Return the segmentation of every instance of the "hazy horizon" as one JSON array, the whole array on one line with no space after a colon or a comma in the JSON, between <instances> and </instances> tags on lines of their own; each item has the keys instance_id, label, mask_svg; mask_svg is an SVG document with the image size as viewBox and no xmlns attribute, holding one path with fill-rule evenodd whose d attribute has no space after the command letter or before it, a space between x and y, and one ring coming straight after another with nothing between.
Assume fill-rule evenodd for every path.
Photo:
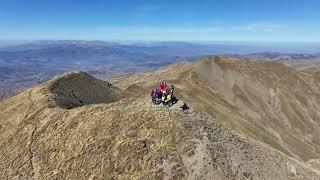
<instances>
[{"instance_id":1,"label":"hazy horizon","mask_svg":"<svg viewBox=\"0 0 320 180\"><path fill-rule=\"evenodd\" d=\"M240 41L175 41L171 40L155 41L142 41L144 40L137 41L123 40L119 41L103 40L93 40L73 39L67 40L69 39L64 39L52 40L48 39L38 40L0 40L0 48L5 49L2 48L13 47L23 45L29 46L30 44L37 43L48 42L46 43L61 42L69 42L76 41L88 43L96 42L117 43L115 44L132 45L152 46L159 45L171 45L175 48L180 45L192 45L190 44L205 46L203 47L208 47L215 46L223 48L224 47L228 48L229 47L238 47L239 49L238 54L244 54L260 52L272 52L287 53L291 53L320 54L320 42L262 42L256 41L258 42ZM243 53L242 50L247 47L247 50Z\"/></svg>"}]
</instances>

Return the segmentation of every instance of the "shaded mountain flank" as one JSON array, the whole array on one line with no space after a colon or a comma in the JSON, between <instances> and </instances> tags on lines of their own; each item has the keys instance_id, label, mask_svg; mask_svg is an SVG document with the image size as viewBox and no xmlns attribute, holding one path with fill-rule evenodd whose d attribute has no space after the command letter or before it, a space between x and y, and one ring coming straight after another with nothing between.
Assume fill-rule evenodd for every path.
<instances>
[{"instance_id":1,"label":"shaded mountain flank","mask_svg":"<svg viewBox=\"0 0 320 180\"><path fill-rule=\"evenodd\" d=\"M316 169L317 159L305 164L301 159L305 158L294 151L286 152L280 143L276 143L279 147L274 148L272 143L266 144L243 135L248 135L255 138L260 137L255 132L260 128L261 134L269 135L272 141L272 134L260 126L258 117L255 125L249 115L244 119L241 115L240 107L231 106L228 99L223 100L223 94L215 95L218 90L209 87L216 83L224 88L228 87L228 82L224 87L221 80L217 79L202 87L209 91L201 91L192 85L197 82L199 87L209 82L204 79L201 74L213 69L212 73L217 73L220 66L220 73L239 68L244 68L247 62L217 58L208 58L191 64L182 64L163 69L148 75L142 74L132 75L128 78L137 82L140 75L146 83L133 84L125 83L123 77L113 81L120 85L120 80L129 88L122 90L104 81L98 80L84 72L76 72L62 75L46 83L23 92L0 103L0 179L7 179L320 179L320 171ZM161 106L153 105L147 94L143 93L148 87L156 83L157 78L162 79L164 74L177 85L177 92L181 102L190 102L191 109L183 113L179 108L180 104L176 104L169 109ZM238 128L234 128L237 132L224 126L230 126L231 120L238 121ZM214 65L218 63L239 63L232 68L227 65ZM201 98L205 96L216 101L210 101ZM245 134L249 128L253 128L251 133ZM209 111L214 105L220 107ZM234 108L229 111L229 117L226 108ZM224 78L232 78L225 73ZM284 134L288 134L287 129L283 129ZM258 97L254 95L256 101L260 102ZM210 115L214 110L216 114ZM216 78L222 78L216 74ZM193 97L187 94L192 93ZM226 93L235 93L231 91ZM230 119L235 117L239 119Z\"/></svg>"}]
</instances>

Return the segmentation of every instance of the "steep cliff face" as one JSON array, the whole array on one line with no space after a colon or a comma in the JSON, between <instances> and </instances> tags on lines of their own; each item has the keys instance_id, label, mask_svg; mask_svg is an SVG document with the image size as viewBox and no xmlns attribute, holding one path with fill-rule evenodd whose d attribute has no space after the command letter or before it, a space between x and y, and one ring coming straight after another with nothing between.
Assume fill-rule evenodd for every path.
<instances>
[{"instance_id":1,"label":"steep cliff face","mask_svg":"<svg viewBox=\"0 0 320 180\"><path fill-rule=\"evenodd\" d=\"M120 77L116 77L111 81L119 87L124 88L130 83L149 88L156 85L159 79L165 79L176 85L178 95L201 110L215 116L226 126L242 134L263 142L289 155L304 161L311 159L317 159L320 155L320 130L319 126L320 120L320 91L319 76L316 74L310 74L298 71L280 63L272 62L257 62L221 57L208 57L192 63L185 63L169 67L150 73L139 73Z\"/></svg>"},{"instance_id":2,"label":"steep cliff face","mask_svg":"<svg viewBox=\"0 0 320 180\"><path fill-rule=\"evenodd\" d=\"M193 108L186 112L182 112L179 108L180 104L175 105L169 109L153 105L145 95L134 98L125 91L119 89L105 82L95 79L87 74L79 72L64 75L37 87L33 88L0 103L0 162L0 179L7 179L134 179L228 179L232 178L277 179L311 179L320 177L320 172L262 143L249 138L245 138L222 125L220 120ZM144 91L138 86L131 86L131 89Z\"/></svg>"}]
</instances>

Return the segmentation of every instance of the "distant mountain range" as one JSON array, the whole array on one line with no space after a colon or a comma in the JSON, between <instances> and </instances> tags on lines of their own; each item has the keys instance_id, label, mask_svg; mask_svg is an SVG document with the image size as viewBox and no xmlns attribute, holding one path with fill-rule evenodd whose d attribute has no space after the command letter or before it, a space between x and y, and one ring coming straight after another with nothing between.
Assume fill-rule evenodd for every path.
<instances>
[{"instance_id":1,"label":"distant mountain range","mask_svg":"<svg viewBox=\"0 0 320 180\"><path fill-rule=\"evenodd\" d=\"M7 97L15 93L15 91L41 83L51 78L56 75L67 71L80 70L88 72L99 78L105 78L115 74L120 74L151 70L164 66L185 61L192 61L203 56L211 55L224 54L227 56L254 59L272 60L281 59L313 59L316 55L297 54L297 55L278 53L269 53L270 51L263 53L251 53L254 52L262 52L271 49L265 46L259 46L240 44L225 44L227 43L206 44L183 42L124 42L120 43L114 42L94 41L66 40L50 41L36 41L23 44L0 48L0 99Z\"/></svg>"},{"instance_id":2,"label":"distant mountain range","mask_svg":"<svg viewBox=\"0 0 320 180\"><path fill-rule=\"evenodd\" d=\"M320 57L320 54L315 54L297 53L290 53L272 52L255 52L257 53L241 54L223 54L226 56L230 57L246 59L253 60L269 60L273 61L282 60L306 60L318 58Z\"/></svg>"},{"instance_id":3,"label":"distant mountain range","mask_svg":"<svg viewBox=\"0 0 320 180\"><path fill-rule=\"evenodd\" d=\"M282 63L290 66L298 70L313 72L319 72L320 68L320 55L319 53L315 54L310 54L294 53L290 53L270 52L258 52L260 53L242 54L225 54L225 56L230 57L239 58L256 61L257 60L270 61L274 61Z\"/></svg>"},{"instance_id":4,"label":"distant mountain range","mask_svg":"<svg viewBox=\"0 0 320 180\"><path fill-rule=\"evenodd\" d=\"M55 75L72 70L81 70L89 72L99 77L104 77L116 73L136 72L167 65L183 59L189 59L193 58L190 54L184 53L189 51L188 49L184 50L179 47L179 52L175 52L167 47L160 46L156 47L112 43L97 41L40 41L37 42L2 48L0 48L0 99L14 94L13 91L22 87L27 87L35 85L45 81Z\"/></svg>"}]
</instances>

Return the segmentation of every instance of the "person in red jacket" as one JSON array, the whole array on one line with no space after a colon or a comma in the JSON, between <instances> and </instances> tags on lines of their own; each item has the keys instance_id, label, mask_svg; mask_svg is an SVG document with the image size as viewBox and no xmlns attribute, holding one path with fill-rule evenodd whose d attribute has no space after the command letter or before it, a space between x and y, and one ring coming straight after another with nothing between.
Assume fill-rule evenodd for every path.
<instances>
[{"instance_id":1,"label":"person in red jacket","mask_svg":"<svg viewBox=\"0 0 320 180\"><path fill-rule=\"evenodd\" d=\"M163 80L160 84L160 88L162 92L167 92L169 88L168 87L166 82L164 81Z\"/></svg>"}]
</instances>

